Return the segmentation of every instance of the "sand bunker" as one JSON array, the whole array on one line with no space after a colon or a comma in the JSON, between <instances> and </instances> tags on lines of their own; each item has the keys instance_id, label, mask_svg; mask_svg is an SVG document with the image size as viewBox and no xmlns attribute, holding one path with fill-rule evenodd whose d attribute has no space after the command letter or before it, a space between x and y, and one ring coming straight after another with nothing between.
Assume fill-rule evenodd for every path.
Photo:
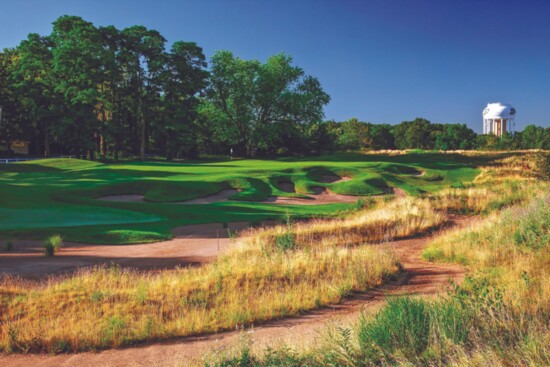
<instances>
[{"instance_id":1,"label":"sand bunker","mask_svg":"<svg viewBox=\"0 0 550 367\"><path fill-rule=\"evenodd\" d=\"M289 197L271 196L262 203L289 205L315 205L339 203L356 203L359 199L363 198L362 196L344 195L334 193L323 187L313 187L314 194L303 198Z\"/></svg>"},{"instance_id":2,"label":"sand bunker","mask_svg":"<svg viewBox=\"0 0 550 367\"><path fill-rule=\"evenodd\" d=\"M146 244L122 245L118 246L66 242L55 257L44 257L43 241L23 240L14 241L14 250L10 252L0 253L0 274L18 275L27 278L37 278L47 274L70 273L81 267L88 267L98 265L107 265L114 262L122 266L146 270L170 269L179 266L185 266L196 265L211 261L232 245L229 238L228 228L232 233L249 227L249 222L230 222L227 229L218 223L182 226L173 230L174 238L171 240Z\"/></svg>"},{"instance_id":3,"label":"sand bunker","mask_svg":"<svg viewBox=\"0 0 550 367\"><path fill-rule=\"evenodd\" d=\"M277 184L277 185L280 190L284 192L291 193L295 193L295 186L293 182L287 181L282 181Z\"/></svg>"},{"instance_id":4,"label":"sand bunker","mask_svg":"<svg viewBox=\"0 0 550 367\"><path fill-rule=\"evenodd\" d=\"M323 175L321 178L321 182L326 183L335 183L347 181L351 180L352 178L347 176L327 175Z\"/></svg>"},{"instance_id":5,"label":"sand bunker","mask_svg":"<svg viewBox=\"0 0 550 367\"><path fill-rule=\"evenodd\" d=\"M98 198L98 200L106 201L123 202L144 202L144 197L143 195L135 194L125 194L123 195L114 195L106 196Z\"/></svg>"},{"instance_id":6,"label":"sand bunker","mask_svg":"<svg viewBox=\"0 0 550 367\"><path fill-rule=\"evenodd\" d=\"M175 202L162 202L168 204L206 204L229 200L227 199L241 190L233 189L227 189L219 192L215 194L185 201ZM125 194L123 195L116 195L106 196L98 198L98 200L120 202L146 202L143 195L135 194Z\"/></svg>"},{"instance_id":7,"label":"sand bunker","mask_svg":"<svg viewBox=\"0 0 550 367\"><path fill-rule=\"evenodd\" d=\"M241 190L231 189L226 189L221 191L216 194L181 202L177 202L176 204L206 204L229 200L227 199Z\"/></svg>"}]
</instances>

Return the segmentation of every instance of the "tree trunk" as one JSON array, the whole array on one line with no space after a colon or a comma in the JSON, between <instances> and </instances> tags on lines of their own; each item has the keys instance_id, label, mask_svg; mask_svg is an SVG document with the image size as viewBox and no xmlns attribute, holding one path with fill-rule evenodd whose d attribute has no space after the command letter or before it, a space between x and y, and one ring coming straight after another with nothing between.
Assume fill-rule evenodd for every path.
<instances>
[{"instance_id":1,"label":"tree trunk","mask_svg":"<svg viewBox=\"0 0 550 367\"><path fill-rule=\"evenodd\" d=\"M99 135L100 143L100 156L102 160L106 160L106 150L105 139L103 129L104 131L104 126L102 125L100 129ZM107 119L105 110L106 109L102 108L102 124L105 124Z\"/></svg>"},{"instance_id":2,"label":"tree trunk","mask_svg":"<svg viewBox=\"0 0 550 367\"><path fill-rule=\"evenodd\" d=\"M139 110L139 114L141 126L141 132L140 153L140 159L143 161L145 158L145 144L146 138L145 140L146 126L146 121L144 112L143 107L143 102L141 98L140 97Z\"/></svg>"},{"instance_id":3,"label":"tree trunk","mask_svg":"<svg viewBox=\"0 0 550 367\"><path fill-rule=\"evenodd\" d=\"M49 133L47 127L46 127L45 131L44 148L44 155L45 157L49 157L50 155L50 148L49 137Z\"/></svg>"},{"instance_id":4,"label":"tree trunk","mask_svg":"<svg viewBox=\"0 0 550 367\"><path fill-rule=\"evenodd\" d=\"M101 131L99 136L100 152L100 156L101 160L105 160L106 158L106 153L105 140L104 136L102 132Z\"/></svg>"},{"instance_id":5,"label":"tree trunk","mask_svg":"<svg viewBox=\"0 0 550 367\"><path fill-rule=\"evenodd\" d=\"M143 160L145 159L145 129L145 119L143 115L142 114L141 123L141 135L140 154L140 159Z\"/></svg>"}]
</instances>

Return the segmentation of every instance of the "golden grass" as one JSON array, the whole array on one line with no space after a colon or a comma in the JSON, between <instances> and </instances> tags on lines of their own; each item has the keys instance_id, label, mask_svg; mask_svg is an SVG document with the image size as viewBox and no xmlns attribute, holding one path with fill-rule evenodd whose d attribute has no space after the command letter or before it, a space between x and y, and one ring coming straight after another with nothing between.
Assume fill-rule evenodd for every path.
<instances>
[{"instance_id":1,"label":"golden grass","mask_svg":"<svg viewBox=\"0 0 550 367\"><path fill-rule=\"evenodd\" d=\"M540 180L536 168L535 158L533 154L515 155L497 160L490 166L484 167L474 181L465 188L448 188L435 193L430 196L434 208L454 212L470 214L486 214L510 206L519 204L527 201L548 189L548 184Z\"/></svg>"},{"instance_id":2,"label":"golden grass","mask_svg":"<svg viewBox=\"0 0 550 367\"><path fill-rule=\"evenodd\" d=\"M190 268L154 273L144 273L122 270L116 267L88 269L66 278L52 278L46 283L30 284L14 278L4 278L0 286L0 351L76 351L119 346L140 341L150 341L229 329L265 320L296 314L302 311L337 302L354 291L364 291L379 284L400 270L396 257L382 247L365 245L419 234L444 224L448 210L480 213L522 201L549 187L529 177L509 181L522 163L512 159L485 169L479 182L465 189L451 189L421 198L397 198L373 209L361 211L340 219L321 220L247 231L233 249L212 263L199 268ZM547 267L547 258L536 259L511 249L493 254L490 246L483 252L462 255L484 258L490 263L517 257L515 276L528 267L528 274L532 279L541 277L536 271ZM548 299L545 277L542 286L529 288L533 293L544 289L542 295L515 291L511 295L535 296L542 300ZM506 231L498 240L504 241L512 235ZM498 273L500 264L493 267Z\"/></svg>"},{"instance_id":3,"label":"golden grass","mask_svg":"<svg viewBox=\"0 0 550 367\"><path fill-rule=\"evenodd\" d=\"M549 307L550 303L550 193L542 198L534 201L528 206L515 208L493 215L485 221L478 224L468 230L458 230L436 240L426 249L424 256L431 261L442 260L461 263L467 266L470 273L484 276L492 282L494 286L503 289L504 300L520 309L531 312Z\"/></svg>"},{"instance_id":4,"label":"golden grass","mask_svg":"<svg viewBox=\"0 0 550 367\"><path fill-rule=\"evenodd\" d=\"M397 261L390 253L369 247L351 249L328 249L324 251L283 253L267 256L251 249L231 253L212 264L199 268L163 272L159 274L139 273L115 268L99 268L83 271L63 281L53 280L43 287L27 286L16 280L4 279L2 286L0 346L3 351L74 351L117 346L138 341L155 340L229 329L259 321L295 314L301 311L340 301L344 297L354 291L363 291L378 284L398 271Z\"/></svg>"},{"instance_id":5,"label":"golden grass","mask_svg":"<svg viewBox=\"0 0 550 367\"><path fill-rule=\"evenodd\" d=\"M296 247L303 248L316 249L337 246L352 246L365 243L382 243L390 240L412 236L440 226L448 220L446 214L435 209L428 199L407 197L394 200L374 210L362 211L341 219L323 220L318 219L302 223L293 223L292 230ZM248 241L265 249L274 250L277 246L277 239L284 235L288 228L284 224L267 229L250 233Z\"/></svg>"},{"instance_id":6,"label":"golden grass","mask_svg":"<svg viewBox=\"0 0 550 367\"><path fill-rule=\"evenodd\" d=\"M242 344L239 349L213 354L205 365L210 367L237 366L249 367L258 366L382 366L386 365L405 366L547 366L550 362L550 333L548 327L550 320L550 194L547 192L527 205L523 204L491 215L487 220L474 226L444 233L434 241L426 252L427 259L461 262L467 266L468 276L463 284L436 299L402 298L389 298L387 306L374 315L364 317L350 326L328 325L319 343L295 348L291 346L252 352L248 344Z\"/></svg>"},{"instance_id":7,"label":"golden grass","mask_svg":"<svg viewBox=\"0 0 550 367\"><path fill-rule=\"evenodd\" d=\"M550 185L540 180L530 156L513 156L493 162L492 166L486 167L471 186L461 189L449 189L426 196L432 210L487 214L488 216L471 227L447 232L435 239L423 255L429 260L459 262L466 266L468 275L464 284L435 300L395 300L373 317L347 328L328 328L322 343L305 349L281 348L251 355L245 345L238 353L216 356L207 366L306 366L337 365L341 366L416 365L482 366L541 366L550 364L550 234Z\"/></svg>"},{"instance_id":8,"label":"golden grass","mask_svg":"<svg viewBox=\"0 0 550 367\"><path fill-rule=\"evenodd\" d=\"M302 311L337 302L352 292L364 291L379 284L399 271L399 265L395 257L384 248L364 245L393 238L411 236L442 224L446 218L444 214L433 210L428 200L416 198L399 198L380 208L359 212L343 219L317 221L248 231L228 253L211 264L201 267L162 272L158 274L141 273L111 268L100 268L85 270L65 279L52 278L46 285L26 284L15 279L5 278L0 288L0 348L5 351L75 351L118 346L139 341L156 340L218 331L265 320L296 314ZM274 244L274 239L288 234L291 247L277 248Z\"/></svg>"}]
</instances>

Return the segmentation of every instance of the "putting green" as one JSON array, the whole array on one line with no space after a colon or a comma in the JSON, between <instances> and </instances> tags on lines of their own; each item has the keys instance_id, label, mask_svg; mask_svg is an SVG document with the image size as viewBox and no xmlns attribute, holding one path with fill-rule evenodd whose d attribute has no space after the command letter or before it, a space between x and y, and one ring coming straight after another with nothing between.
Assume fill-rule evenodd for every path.
<instances>
[{"instance_id":1,"label":"putting green","mask_svg":"<svg viewBox=\"0 0 550 367\"><path fill-rule=\"evenodd\" d=\"M413 195L471 181L478 173L475 160L464 156L443 154L410 154L397 156L377 155L341 154L302 159L201 161L177 163L157 162L130 162L110 164L71 159L52 159L13 164L0 165L0 239L17 238L41 238L56 232L73 241L118 244L155 241L170 238L172 228L188 224L239 221L257 222L271 218L280 218L290 211L293 216L300 217L337 215L342 211L352 208L353 204L340 203L317 205L277 205L261 202L272 196L303 197L314 192L315 187L325 187L335 193L347 195L373 195L386 193L393 187L398 187ZM178 202L215 194L228 189L238 190L229 200L206 204L177 205ZM101 197L124 194L143 195L145 201L129 202L99 200ZM327 175L348 176L350 180L328 183L322 178ZM295 193L283 192L279 187L280 182L294 182Z\"/></svg>"}]
</instances>

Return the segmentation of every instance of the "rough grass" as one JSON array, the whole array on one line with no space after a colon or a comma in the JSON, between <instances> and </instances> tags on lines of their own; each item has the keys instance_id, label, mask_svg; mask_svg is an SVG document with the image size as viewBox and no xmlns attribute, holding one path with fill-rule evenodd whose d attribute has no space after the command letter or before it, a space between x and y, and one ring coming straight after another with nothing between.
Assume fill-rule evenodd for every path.
<instances>
[{"instance_id":1,"label":"rough grass","mask_svg":"<svg viewBox=\"0 0 550 367\"><path fill-rule=\"evenodd\" d=\"M468 277L461 286L456 286L434 301L408 297L390 298L386 306L373 316L363 315L351 328L329 327L325 332L323 342L309 349L299 350L291 348L268 349L264 353L253 354L246 343L236 354L224 352L209 356L206 366L276 367L333 366L544 366L550 365L550 314L549 305L550 274L549 267L550 243L548 237L550 222L549 208L550 196L536 199L527 206L520 206L507 210L475 228L459 230L437 239L426 253L428 259L434 260L433 253L438 249L436 259L457 262L457 252L462 254L459 259L468 259Z\"/></svg>"},{"instance_id":2,"label":"rough grass","mask_svg":"<svg viewBox=\"0 0 550 367\"><path fill-rule=\"evenodd\" d=\"M428 261L445 261L462 263L467 269L467 278L460 286L456 286L435 300L405 297L388 299L388 305L373 316L365 315L350 328L328 327L323 342L308 349L297 350L290 347L267 350L263 353L252 353L248 345L243 345L236 354L230 352L211 355L205 366L297 366L444 366L550 366L550 308L550 196L548 184L534 179L536 171L518 174L518 164L531 163L531 159L517 159L513 157L485 170L477 185L489 185L484 188L469 187L435 194L431 199L433 207L467 213L488 213L488 219L472 227L449 232L437 238L423 253ZM494 195L484 189L493 187Z\"/></svg>"},{"instance_id":3,"label":"rough grass","mask_svg":"<svg viewBox=\"0 0 550 367\"><path fill-rule=\"evenodd\" d=\"M399 271L399 266L394 256L383 248L361 245L367 242L380 240L379 231L362 232L363 243L355 242L353 247L348 247L347 243L295 245L295 238L301 240L300 231L307 231L312 239L318 223L294 225L290 223L285 227L285 237L273 248L268 248L263 232L273 233L271 229L250 230L234 249L225 256L204 267L162 272L158 274L132 272L115 267L84 270L68 278L51 278L46 285L27 284L19 280L5 277L0 288L0 348L5 351L45 351L49 352L76 351L118 346L138 341L156 340L235 328L264 320L291 315L339 301L353 292L364 291L379 284ZM410 215L415 200L422 204L421 199L401 200L393 210L370 209L377 221L384 221L400 229L402 236L413 235L437 224L438 216L434 217L435 222L419 221L420 214ZM357 214L348 218L350 234L369 221ZM332 222L332 231L338 231L336 238L345 234L341 220ZM330 236L330 221L325 221L322 228L323 234Z\"/></svg>"},{"instance_id":4,"label":"rough grass","mask_svg":"<svg viewBox=\"0 0 550 367\"><path fill-rule=\"evenodd\" d=\"M252 248L230 254L205 267L163 272L159 274L138 273L113 267L84 270L65 280L51 279L47 285L39 286L26 285L15 279L4 278L1 287L1 303L0 350L8 352L56 352L78 351L120 346L138 341L161 340L166 338L227 330L274 318L293 315L302 311L337 302L355 291L362 291L377 285L399 270L395 259L390 253L367 247L351 249L328 249L323 251L282 253L268 257Z\"/></svg>"},{"instance_id":5,"label":"rough grass","mask_svg":"<svg viewBox=\"0 0 550 367\"><path fill-rule=\"evenodd\" d=\"M229 253L213 263L202 267L163 272L156 274L122 271L116 267L87 270L65 279L53 278L45 285L27 285L15 279L6 278L0 288L3 295L0 310L0 348L6 351L44 351L51 352L74 351L113 347L138 341L156 340L235 328L261 321L290 315L340 301L353 292L364 291L379 284L399 271L399 265L394 256L383 247L365 245L369 243L378 243L390 237L406 237L421 233L442 223L446 217L430 208L429 201L419 198L400 198L380 205L385 206L358 212L342 219L287 224L274 228L248 230Z\"/></svg>"},{"instance_id":6,"label":"rough grass","mask_svg":"<svg viewBox=\"0 0 550 367\"><path fill-rule=\"evenodd\" d=\"M303 223L295 223L292 227L293 239L295 246L304 249L316 249L335 246L352 246L365 243L381 243L422 233L440 226L446 221L447 217L444 212L434 209L429 200L411 197L395 199L390 202L381 204L372 210L358 212L341 219L323 220L313 220ZM277 250L277 243L288 230L287 226L277 226L263 230L250 237L250 239L267 251Z\"/></svg>"}]
</instances>

